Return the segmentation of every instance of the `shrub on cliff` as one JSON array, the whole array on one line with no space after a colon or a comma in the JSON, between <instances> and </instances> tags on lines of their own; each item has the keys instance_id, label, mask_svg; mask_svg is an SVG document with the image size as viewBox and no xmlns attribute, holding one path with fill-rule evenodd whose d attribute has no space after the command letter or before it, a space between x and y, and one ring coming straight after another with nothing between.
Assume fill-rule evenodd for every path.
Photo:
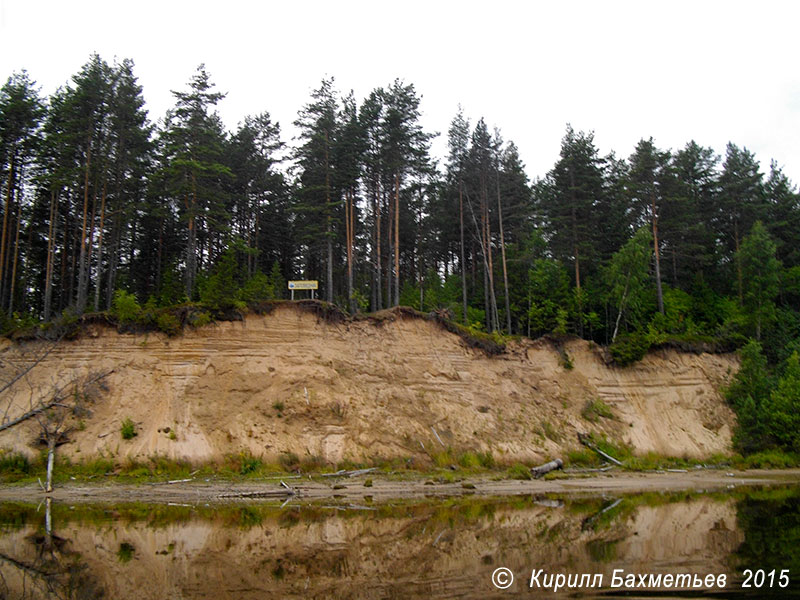
<instances>
[{"instance_id":1,"label":"shrub on cliff","mask_svg":"<svg viewBox=\"0 0 800 600\"><path fill-rule=\"evenodd\" d=\"M142 310L134 294L128 292L124 290L116 290L113 297L111 314L116 317L120 324L132 324L138 322L141 316Z\"/></svg>"},{"instance_id":2,"label":"shrub on cliff","mask_svg":"<svg viewBox=\"0 0 800 600\"><path fill-rule=\"evenodd\" d=\"M619 366L626 366L634 363L642 359L650 348L650 342L645 334L636 331L635 333L619 335L609 348L614 363Z\"/></svg>"}]
</instances>

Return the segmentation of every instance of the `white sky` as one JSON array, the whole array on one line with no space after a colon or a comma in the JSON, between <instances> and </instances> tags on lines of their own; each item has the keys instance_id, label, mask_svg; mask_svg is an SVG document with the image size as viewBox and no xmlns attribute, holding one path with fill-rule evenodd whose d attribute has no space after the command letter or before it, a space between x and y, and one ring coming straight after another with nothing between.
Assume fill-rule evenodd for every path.
<instances>
[{"instance_id":1,"label":"white sky","mask_svg":"<svg viewBox=\"0 0 800 600\"><path fill-rule=\"evenodd\" d=\"M433 151L444 156L447 130L460 102L473 124L481 116L517 143L531 179L545 174L555 163L567 121L576 129L594 130L599 151L627 158L640 138L653 136L659 148L681 149L690 138L723 154L728 140L754 151L765 173L774 157L794 182L800 181L800 35L800 2L666 1L603 2L417 1L307 1L279 2L139 0L135 2L69 0L0 0L0 79L24 67L48 95L78 71L94 50L107 60L132 58L154 122L174 103L170 90L183 90L199 63L204 62L218 90L229 93L218 109L230 130L246 115L267 111L281 124L285 141L292 135L291 123L323 76L333 75L341 93L353 89L359 102L375 87L388 85L397 77L414 84L422 98L423 123L427 130L441 132Z\"/></svg>"}]
</instances>

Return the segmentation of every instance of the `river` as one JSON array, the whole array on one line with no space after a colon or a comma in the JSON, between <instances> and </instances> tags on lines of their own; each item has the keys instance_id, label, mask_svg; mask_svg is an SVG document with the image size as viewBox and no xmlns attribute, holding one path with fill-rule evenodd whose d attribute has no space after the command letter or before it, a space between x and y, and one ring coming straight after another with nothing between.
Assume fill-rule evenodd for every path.
<instances>
[{"instance_id":1,"label":"river","mask_svg":"<svg viewBox=\"0 0 800 600\"><path fill-rule=\"evenodd\" d=\"M563 597L681 597L800 597L800 486L694 492L593 496L526 495L490 498L471 496L374 502L370 497L303 503L256 502L217 504L72 504L54 501L52 505L8 502L0 504L0 598L227 599L418 598L469 599Z\"/></svg>"}]
</instances>

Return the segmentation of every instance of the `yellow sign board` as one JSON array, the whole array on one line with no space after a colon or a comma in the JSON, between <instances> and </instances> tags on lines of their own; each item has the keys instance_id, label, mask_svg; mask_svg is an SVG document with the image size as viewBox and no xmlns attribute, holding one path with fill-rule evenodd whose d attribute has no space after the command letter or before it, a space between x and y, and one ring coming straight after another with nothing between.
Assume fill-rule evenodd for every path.
<instances>
[{"instance_id":1,"label":"yellow sign board","mask_svg":"<svg viewBox=\"0 0 800 600\"><path fill-rule=\"evenodd\" d=\"M298 281L288 281L288 289L293 290L318 290L318 280L300 280Z\"/></svg>"}]
</instances>

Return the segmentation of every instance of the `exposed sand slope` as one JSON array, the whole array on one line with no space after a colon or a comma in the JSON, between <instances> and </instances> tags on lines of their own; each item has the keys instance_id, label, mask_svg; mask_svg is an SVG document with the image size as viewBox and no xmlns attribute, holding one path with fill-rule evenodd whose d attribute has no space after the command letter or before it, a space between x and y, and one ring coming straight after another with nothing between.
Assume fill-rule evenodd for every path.
<instances>
[{"instance_id":1,"label":"exposed sand slope","mask_svg":"<svg viewBox=\"0 0 800 600\"><path fill-rule=\"evenodd\" d=\"M78 459L96 456L135 457L158 455L204 461L245 450L271 460L288 451L302 457L319 456L328 461L421 455L450 446L456 449L491 450L498 460L543 459L577 446L577 431L599 431L630 443L639 452L654 451L670 455L704 456L729 450L734 417L719 394L719 387L739 365L733 355L683 354L672 350L652 353L636 366L620 369L607 366L595 345L577 339L566 344L575 368L564 370L559 354L547 340L514 344L505 355L491 357L465 346L462 340L431 322L403 315L380 324L364 321L331 324L286 305L267 316L248 316L244 322L223 322L170 339L160 334L125 335L94 325L81 340L61 343L16 389L16 405L9 414L19 414L26 405L30 386L49 384L95 370L115 370L107 379L109 390L94 406L91 414L58 452ZM37 424L31 423L0 433L0 446L33 451ZM580 415L587 401L600 398L615 412L615 419L600 418L593 424ZM35 353L33 345L7 346L0 357L6 365L21 364L21 352ZM121 439L120 424L128 416L138 424L138 436L128 442Z\"/></svg>"}]
</instances>

